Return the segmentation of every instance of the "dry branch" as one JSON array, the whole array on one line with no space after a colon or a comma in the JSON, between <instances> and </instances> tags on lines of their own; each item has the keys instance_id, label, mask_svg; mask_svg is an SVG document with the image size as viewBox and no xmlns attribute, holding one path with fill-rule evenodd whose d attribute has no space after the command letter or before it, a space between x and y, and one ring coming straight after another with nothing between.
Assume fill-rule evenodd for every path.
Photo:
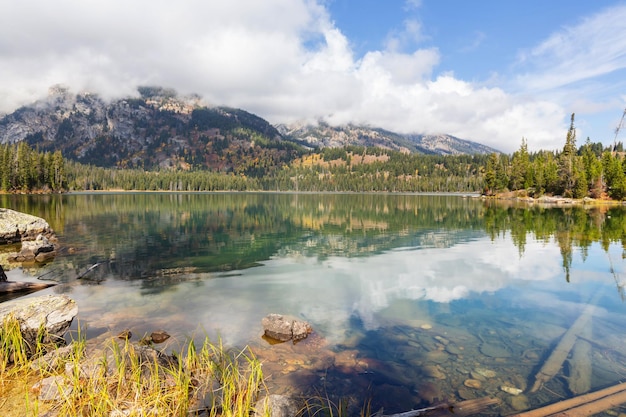
<instances>
[{"instance_id":1,"label":"dry branch","mask_svg":"<svg viewBox=\"0 0 626 417\"><path fill-rule=\"evenodd\" d=\"M451 416L464 417L483 412L488 407L500 403L498 398L485 397L475 399L467 400L456 403L445 403L437 404L433 406L396 414L382 416L382 412L374 414L374 417L416 417L423 416L436 417Z\"/></svg>"}]
</instances>

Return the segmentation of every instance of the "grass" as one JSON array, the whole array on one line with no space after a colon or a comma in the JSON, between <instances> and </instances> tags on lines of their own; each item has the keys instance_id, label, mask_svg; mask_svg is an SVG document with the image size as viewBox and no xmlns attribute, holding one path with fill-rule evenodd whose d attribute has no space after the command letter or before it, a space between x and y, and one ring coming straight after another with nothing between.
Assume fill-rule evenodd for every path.
<instances>
[{"instance_id":1,"label":"grass","mask_svg":"<svg viewBox=\"0 0 626 417\"><path fill-rule=\"evenodd\" d=\"M68 353L54 362L53 366L34 370L29 366L50 347L39 343L35 346L29 346L23 337L17 320L10 317L3 321L0 331L0 391L10 394L0 401L0 414L4 416L17 415L35 415L52 408L60 415L98 416L187 416L196 409L211 416L238 417L249 416L264 388L261 364L248 349L235 352L225 349L221 342L213 344L206 337L200 349L191 341L184 346L181 352L167 356L150 347L140 346L125 340L109 339L101 351L87 353L86 340L79 334ZM53 385L59 393L56 399L50 402L40 400L31 389L33 383L48 377L56 377ZM268 417L269 410L258 410Z\"/></svg>"}]
</instances>

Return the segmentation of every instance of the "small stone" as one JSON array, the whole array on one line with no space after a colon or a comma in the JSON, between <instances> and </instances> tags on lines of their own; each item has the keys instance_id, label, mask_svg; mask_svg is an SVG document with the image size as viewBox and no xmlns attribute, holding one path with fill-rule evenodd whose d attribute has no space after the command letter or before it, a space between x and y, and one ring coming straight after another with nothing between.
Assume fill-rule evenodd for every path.
<instances>
[{"instance_id":1,"label":"small stone","mask_svg":"<svg viewBox=\"0 0 626 417\"><path fill-rule=\"evenodd\" d=\"M509 394L516 396L522 393L523 392L521 389L513 387L511 387L503 385L503 386L500 387L500 390Z\"/></svg>"},{"instance_id":2,"label":"small stone","mask_svg":"<svg viewBox=\"0 0 626 417\"><path fill-rule=\"evenodd\" d=\"M494 358L507 358L511 356L511 352L504 345L492 343L483 343L480 347L480 352L489 357Z\"/></svg>"},{"instance_id":3,"label":"small stone","mask_svg":"<svg viewBox=\"0 0 626 417\"><path fill-rule=\"evenodd\" d=\"M423 330L428 330L432 329L432 325L431 325L427 323L423 324L419 327Z\"/></svg>"},{"instance_id":4,"label":"small stone","mask_svg":"<svg viewBox=\"0 0 626 417\"><path fill-rule=\"evenodd\" d=\"M486 378L492 378L496 376L497 375L495 371L489 369L483 368L476 368L474 371L475 373L480 375Z\"/></svg>"},{"instance_id":5,"label":"small stone","mask_svg":"<svg viewBox=\"0 0 626 417\"><path fill-rule=\"evenodd\" d=\"M423 368L425 375L432 378L439 379L441 380L446 379L446 375L441 370L438 366L434 365L428 365Z\"/></svg>"},{"instance_id":6,"label":"small stone","mask_svg":"<svg viewBox=\"0 0 626 417\"><path fill-rule=\"evenodd\" d=\"M292 337L294 341L305 339L312 331L312 330L309 324L305 322L297 320L292 321Z\"/></svg>"},{"instance_id":7,"label":"small stone","mask_svg":"<svg viewBox=\"0 0 626 417\"><path fill-rule=\"evenodd\" d=\"M469 388L478 389L480 389L482 386L481 382L475 379L467 379L464 381L464 385Z\"/></svg>"},{"instance_id":8,"label":"small stone","mask_svg":"<svg viewBox=\"0 0 626 417\"><path fill-rule=\"evenodd\" d=\"M451 344L447 344L445 350L449 353L454 355L458 355L462 354L462 352L456 345L449 343Z\"/></svg>"},{"instance_id":9,"label":"small stone","mask_svg":"<svg viewBox=\"0 0 626 417\"><path fill-rule=\"evenodd\" d=\"M465 387L460 387L457 392L460 398L464 400L467 400L476 398L476 397L475 393L471 390L470 390Z\"/></svg>"},{"instance_id":10,"label":"small stone","mask_svg":"<svg viewBox=\"0 0 626 417\"><path fill-rule=\"evenodd\" d=\"M155 331L150 334L150 338L151 342L157 344L162 343L171 337L170 336L167 332L166 332L162 330L158 331Z\"/></svg>"},{"instance_id":11,"label":"small stone","mask_svg":"<svg viewBox=\"0 0 626 417\"><path fill-rule=\"evenodd\" d=\"M132 336L132 332L129 330L131 329L125 329L117 335L118 338L124 340L129 340Z\"/></svg>"},{"instance_id":12,"label":"small stone","mask_svg":"<svg viewBox=\"0 0 626 417\"><path fill-rule=\"evenodd\" d=\"M448 345L450 343L449 340L446 339L441 336L437 335L439 336L435 336L434 339L435 339L439 342L444 345Z\"/></svg>"},{"instance_id":13,"label":"small stone","mask_svg":"<svg viewBox=\"0 0 626 417\"><path fill-rule=\"evenodd\" d=\"M507 401L515 411L521 411L529 409L530 407L528 400L526 396L522 394L518 395L509 397L508 396Z\"/></svg>"},{"instance_id":14,"label":"small stone","mask_svg":"<svg viewBox=\"0 0 626 417\"><path fill-rule=\"evenodd\" d=\"M433 362L439 364L446 362L449 358L449 354L443 351L439 350L433 350L435 351L428 352L426 355L426 359L431 362Z\"/></svg>"}]
</instances>

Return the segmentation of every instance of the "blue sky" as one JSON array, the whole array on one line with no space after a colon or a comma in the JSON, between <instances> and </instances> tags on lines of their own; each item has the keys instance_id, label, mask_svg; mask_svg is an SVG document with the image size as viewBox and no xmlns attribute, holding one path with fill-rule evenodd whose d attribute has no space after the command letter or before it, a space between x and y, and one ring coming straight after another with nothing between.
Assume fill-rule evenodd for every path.
<instances>
[{"instance_id":1,"label":"blue sky","mask_svg":"<svg viewBox=\"0 0 626 417\"><path fill-rule=\"evenodd\" d=\"M77 91L94 91L108 98L136 94L137 85L164 85L185 94L199 93L208 105L227 105L243 108L276 123L349 123L366 124L406 133L447 133L512 153L525 137L531 150L562 148L572 112L576 113L579 146L587 137L608 145L614 141L614 131L626 105L626 1L596 1L528 0L521 2L486 0L240 0L220 1L184 0L174 3L163 0L89 2L81 0L26 0L22 2L0 0L0 112L10 112L19 106L46 96L49 86L62 83ZM617 139L626 141L626 128Z\"/></svg>"}]
</instances>

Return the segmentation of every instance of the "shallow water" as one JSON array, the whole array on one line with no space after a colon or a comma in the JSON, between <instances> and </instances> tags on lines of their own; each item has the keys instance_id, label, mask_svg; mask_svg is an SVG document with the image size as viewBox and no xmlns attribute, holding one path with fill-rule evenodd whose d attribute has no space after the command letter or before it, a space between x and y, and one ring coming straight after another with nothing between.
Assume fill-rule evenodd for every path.
<instances>
[{"instance_id":1,"label":"shallow water","mask_svg":"<svg viewBox=\"0 0 626 417\"><path fill-rule=\"evenodd\" d=\"M66 293L78 302L80 323L90 337L113 334L129 327L137 337L155 329L165 329L173 336L163 348L173 349L189 337L221 339L227 346L248 347L263 361L268 387L272 392L346 399L355 413L370 399L373 411L383 407L388 414L443 401L456 401L487 396L497 396L502 402L487 412L496 415L531 408L571 396L587 383L592 391L619 382L626 377L626 331L622 330L626 311L623 299L626 214L623 208L525 208L457 196L302 194L91 194L56 196L2 196L4 206L44 217L57 232L62 250L52 263L39 267L8 270L9 279L43 276L60 284L42 293ZM569 355L556 375L532 393L535 376L558 341L583 312L591 299L597 307L576 340L583 354ZM271 344L261 338L260 319L269 313L288 314L310 322L315 333L299 344ZM524 391L519 396L502 391L502 387ZM584 375L575 376L580 364Z\"/></svg>"}]
</instances>

